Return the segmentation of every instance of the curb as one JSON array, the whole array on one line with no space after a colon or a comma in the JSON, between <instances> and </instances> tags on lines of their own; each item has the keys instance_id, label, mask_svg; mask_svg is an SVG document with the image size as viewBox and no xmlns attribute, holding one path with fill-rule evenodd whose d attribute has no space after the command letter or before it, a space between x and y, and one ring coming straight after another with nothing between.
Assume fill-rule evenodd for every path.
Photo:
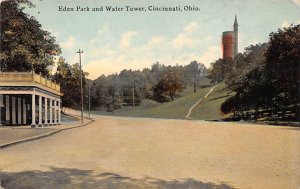
<instances>
[{"instance_id":1,"label":"curb","mask_svg":"<svg viewBox=\"0 0 300 189\"><path fill-rule=\"evenodd\" d=\"M0 150L15 145L19 144L36 140L50 136L51 136L58 133L62 131L73 129L85 126L95 121L94 120L94 119L89 118L85 117L83 118L90 120L88 121L90 122L79 125L67 128L59 129L54 131L50 131L50 132L44 134L31 137L15 141L0 145ZM75 115L67 114L71 116L77 116Z\"/></svg>"}]
</instances>

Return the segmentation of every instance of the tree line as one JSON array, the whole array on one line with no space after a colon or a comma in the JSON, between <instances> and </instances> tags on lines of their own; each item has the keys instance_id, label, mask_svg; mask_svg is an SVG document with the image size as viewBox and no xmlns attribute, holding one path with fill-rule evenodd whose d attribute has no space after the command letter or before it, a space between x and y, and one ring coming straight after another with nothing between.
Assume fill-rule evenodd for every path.
<instances>
[{"instance_id":1,"label":"tree line","mask_svg":"<svg viewBox=\"0 0 300 189\"><path fill-rule=\"evenodd\" d=\"M162 102L173 101L177 94L190 85L195 93L200 86L199 84L200 80L205 78L207 74L207 69L203 64L193 61L189 64L185 66L166 66L157 62L152 65L151 68L146 68L141 71L139 70L123 70L118 74L102 75L94 80L90 80L86 79L89 73L81 71L78 63L72 65L67 63L63 57L60 57L58 61L57 71L52 77L53 80L61 84L61 90L64 95L62 98L63 106L66 107L79 108L81 99L80 92L80 74L83 75L84 101L85 110L87 109L89 97L90 96L91 110L110 111L110 112L122 108L122 106L137 106L141 104L142 100L146 99L150 99Z\"/></svg>"},{"instance_id":2,"label":"tree line","mask_svg":"<svg viewBox=\"0 0 300 189\"><path fill-rule=\"evenodd\" d=\"M268 43L253 45L246 48L244 54L239 54L233 59L224 60L220 59L214 62L209 77L213 83L217 83L223 81L225 82L229 91L235 94L226 100L221 106L222 112L226 114L232 114L233 118L238 119L246 119L285 120L300 120L299 112L300 92L299 88L300 80L300 74L299 70L300 64L300 24L292 26L270 33Z\"/></svg>"},{"instance_id":3,"label":"tree line","mask_svg":"<svg viewBox=\"0 0 300 189\"><path fill-rule=\"evenodd\" d=\"M192 61L191 63L185 66L178 65L174 66L166 66L157 62L152 65L151 68L146 68L141 71L139 70L123 70L118 74L113 74L106 76L103 75L95 80L90 82L91 93L91 109L113 111L122 107L123 106L137 106L145 99L151 99L160 102L172 101L178 93L189 86L193 86L195 93L199 85L198 86L199 81L205 77L207 73L206 67L202 64L196 61Z\"/></svg>"}]
</instances>

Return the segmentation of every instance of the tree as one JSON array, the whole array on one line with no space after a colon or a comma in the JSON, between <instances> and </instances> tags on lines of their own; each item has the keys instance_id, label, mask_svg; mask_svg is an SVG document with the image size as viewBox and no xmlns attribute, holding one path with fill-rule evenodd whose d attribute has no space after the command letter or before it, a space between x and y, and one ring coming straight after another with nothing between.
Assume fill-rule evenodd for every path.
<instances>
[{"instance_id":1,"label":"tree","mask_svg":"<svg viewBox=\"0 0 300 189\"><path fill-rule=\"evenodd\" d=\"M207 70L203 64L199 63L196 61L192 61L191 63L186 66L187 77L189 81L189 82L193 84L193 89L194 93L196 92L197 84L199 83L201 76L203 76L207 71Z\"/></svg>"},{"instance_id":2,"label":"tree","mask_svg":"<svg viewBox=\"0 0 300 189\"><path fill-rule=\"evenodd\" d=\"M234 64L233 60L229 59L219 59L212 63L212 68L208 76L209 79L211 79L211 83L218 83L229 77L228 76L232 73L232 72L234 68Z\"/></svg>"},{"instance_id":3,"label":"tree","mask_svg":"<svg viewBox=\"0 0 300 189\"><path fill-rule=\"evenodd\" d=\"M226 85L229 90L235 93L235 96L228 99L222 104L221 108L223 113L238 112L242 115L244 115L244 111L250 111L255 110L254 118L257 119L259 109L265 106L265 92L264 88L266 87L264 74L265 58L264 54L267 46L266 42L263 44L252 45L245 48L245 53L239 54L235 57L234 62L235 68L230 72L225 80Z\"/></svg>"},{"instance_id":4,"label":"tree","mask_svg":"<svg viewBox=\"0 0 300 189\"><path fill-rule=\"evenodd\" d=\"M244 70L248 69L249 70L257 68L262 69L265 65L265 58L266 60L265 54L268 48L268 43L261 43L254 45L250 45L250 46L245 48L244 59L245 62L247 63L245 68L244 69Z\"/></svg>"},{"instance_id":5,"label":"tree","mask_svg":"<svg viewBox=\"0 0 300 189\"><path fill-rule=\"evenodd\" d=\"M62 95L62 106L65 107L71 107L73 104L74 99L71 98L72 95L74 91L74 84L72 84L72 69L70 65L61 57L60 57L58 61L58 65L57 70L54 76L53 77L54 81L59 82L61 86L61 90L64 95L63 97Z\"/></svg>"},{"instance_id":6,"label":"tree","mask_svg":"<svg viewBox=\"0 0 300 189\"><path fill-rule=\"evenodd\" d=\"M61 56L58 61L58 65L57 70L52 79L61 85L61 90L64 95L62 97L62 102L64 107L68 107L79 108L80 106L81 99L80 84L80 76L81 70L80 72L79 64L77 63L73 65L69 65ZM85 88L86 82L85 77L89 74L87 73L82 72L83 76L83 88Z\"/></svg>"},{"instance_id":7,"label":"tree","mask_svg":"<svg viewBox=\"0 0 300 189\"><path fill-rule=\"evenodd\" d=\"M105 75L101 75L101 76L92 82L91 93L91 108L99 110L104 110L106 107L106 95L107 91L106 84L106 79Z\"/></svg>"},{"instance_id":8,"label":"tree","mask_svg":"<svg viewBox=\"0 0 300 189\"><path fill-rule=\"evenodd\" d=\"M228 88L232 91L236 92L242 90L244 90L245 84L241 82L247 81L245 79L246 75L253 70L260 72L264 69L265 63L265 54L267 47L267 43L262 43L264 44L250 45L251 46L245 48L245 52L242 54L238 54L233 61L233 63L234 69L230 70L226 77L225 82ZM259 80L252 81L255 82L260 82L260 77ZM247 79L253 79L253 77L249 78ZM240 87L241 89L238 88Z\"/></svg>"},{"instance_id":9,"label":"tree","mask_svg":"<svg viewBox=\"0 0 300 189\"><path fill-rule=\"evenodd\" d=\"M119 77L118 74L112 74L107 77L107 81L106 86L107 90L106 99L106 105L107 109L109 112L113 112L114 110L122 108L121 107L121 82Z\"/></svg>"},{"instance_id":10,"label":"tree","mask_svg":"<svg viewBox=\"0 0 300 189\"><path fill-rule=\"evenodd\" d=\"M44 76L49 76L51 67L54 63L54 55L58 55L61 51L59 47L56 43L55 38L51 36L49 32L43 30L41 24L33 17L23 12L24 7L20 5L25 5L31 8L34 6L29 0L11 0L7 1L1 1L1 50L0 55L1 67L1 71L34 71L43 75Z\"/></svg>"},{"instance_id":11,"label":"tree","mask_svg":"<svg viewBox=\"0 0 300 189\"><path fill-rule=\"evenodd\" d=\"M225 101L222 105L222 110L226 113L237 110L241 111L245 110L254 112L254 118L257 119L259 110L268 111L271 116L271 112L278 114L281 110L282 114L281 118L285 118L285 112L287 109L292 111L295 115L294 117L299 120L299 110L300 92L299 88L300 84L300 63L300 50L299 46L300 42L300 25L299 25L281 29L270 34L270 39L268 44L260 44L246 48L246 52L236 62L246 65L246 69L241 69L239 74L237 71L234 76L227 78L225 82L231 91L235 92L235 96Z\"/></svg>"},{"instance_id":12,"label":"tree","mask_svg":"<svg viewBox=\"0 0 300 189\"><path fill-rule=\"evenodd\" d=\"M299 110L300 92L299 88L300 84L300 50L299 46L300 42L300 25L291 26L283 29L278 29L278 31L270 33L270 45L266 53L266 80L273 92L270 94L269 103L275 105L273 104L278 104L284 107L291 105L295 108L296 114L297 119L300 119Z\"/></svg>"},{"instance_id":13,"label":"tree","mask_svg":"<svg viewBox=\"0 0 300 189\"><path fill-rule=\"evenodd\" d=\"M159 82L156 87L156 92L157 92L159 96L168 95L171 99L173 102L176 92L178 92L182 91L182 86L181 82L179 78L174 71L170 70L163 76L163 77Z\"/></svg>"},{"instance_id":14,"label":"tree","mask_svg":"<svg viewBox=\"0 0 300 189\"><path fill-rule=\"evenodd\" d=\"M153 84L155 80L152 74L151 75L151 70L148 68L146 68L142 70L142 74L144 79L144 87L143 89L145 98L149 98L148 99L152 98L153 92Z\"/></svg>"}]
</instances>

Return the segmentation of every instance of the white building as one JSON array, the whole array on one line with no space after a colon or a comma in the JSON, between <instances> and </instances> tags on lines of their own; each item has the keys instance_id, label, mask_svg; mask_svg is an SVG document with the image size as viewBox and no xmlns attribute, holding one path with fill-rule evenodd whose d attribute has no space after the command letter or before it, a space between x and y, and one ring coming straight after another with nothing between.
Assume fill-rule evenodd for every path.
<instances>
[{"instance_id":1,"label":"white building","mask_svg":"<svg viewBox=\"0 0 300 189\"><path fill-rule=\"evenodd\" d=\"M22 125L31 125L32 127L56 125L61 123L61 96L63 95L60 91L60 85L53 82L34 73L28 72L0 72L0 125L11 125L15 126Z\"/></svg>"}]
</instances>

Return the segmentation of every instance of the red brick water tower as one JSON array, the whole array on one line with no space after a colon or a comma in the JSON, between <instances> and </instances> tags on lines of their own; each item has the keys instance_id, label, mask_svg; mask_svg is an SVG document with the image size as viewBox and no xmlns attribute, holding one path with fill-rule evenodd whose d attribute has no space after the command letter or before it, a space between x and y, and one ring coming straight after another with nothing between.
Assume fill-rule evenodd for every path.
<instances>
[{"instance_id":1,"label":"red brick water tower","mask_svg":"<svg viewBox=\"0 0 300 189\"><path fill-rule=\"evenodd\" d=\"M234 26L233 24L234 31L226 31L222 33L222 45L223 59L233 59L238 53L238 25L236 15L235 17Z\"/></svg>"}]
</instances>

